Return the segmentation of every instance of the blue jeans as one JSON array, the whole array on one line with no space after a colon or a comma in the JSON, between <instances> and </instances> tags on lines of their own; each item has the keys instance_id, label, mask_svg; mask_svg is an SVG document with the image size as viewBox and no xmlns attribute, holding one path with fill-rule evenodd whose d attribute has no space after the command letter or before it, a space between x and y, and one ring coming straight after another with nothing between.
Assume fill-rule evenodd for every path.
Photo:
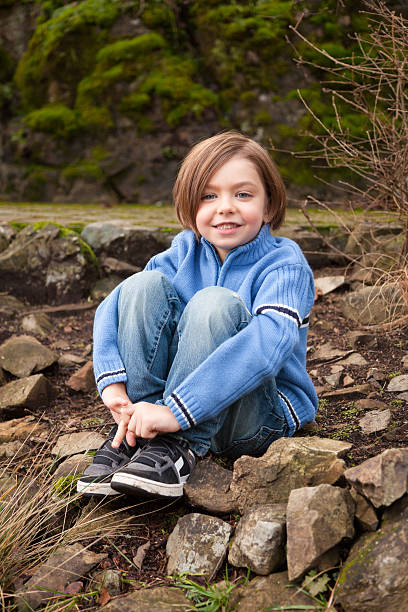
<instances>
[{"instance_id":1,"label":"blue jeans","mask_svg":"<svg viewBox=\"0 0 408 612\"><path fill-rule=\"evenodd\" d=\"M144 271L127 279L122 286L119 298L118 346L128 376L127 393L132 402L145 401L164 405L164 399L201 363L223 342L243 329L251 320L252 316L239 296L233 292L222 287L208 287L197 292L185 306L180 299L172 283L159 271ZM274 440L286 435L288 429L276 388L275 380L272 378L213 417L185 431L180 430L175 434L165 434L186 443L197 455L204 456L210 448L214 453L236 458L244 454L262 455Z\"/></svg>"}]
</instances>

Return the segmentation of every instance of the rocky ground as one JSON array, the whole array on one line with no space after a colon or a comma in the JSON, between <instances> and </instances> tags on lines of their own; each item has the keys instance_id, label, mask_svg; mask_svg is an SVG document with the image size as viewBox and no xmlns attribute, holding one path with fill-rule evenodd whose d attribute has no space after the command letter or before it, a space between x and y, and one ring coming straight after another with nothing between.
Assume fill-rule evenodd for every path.
<instances>
[{"instance_id":1,"label":"rocky ground","mask_svg":"<svg viewBox=\"0 0 408 612\"><path fill-rule=\"evenodd\" d=\"M315 424L299 435L304 436L314 435L352 443L352 447L344 458L349 468L387 449L407 446L408 416L404 384L396 385L396 391L387 390L391 381L408 372L408 329L402 325L367 328L343 317L340 307L344 287L318 297L311 318L309 346L309 369L319 393L320 405ZM3 314L0 332L0 345L9 338L23 333L36 338L58 355L59 361L44 370L45 377L56 387L55 399L47 408L25 409L19 416L31 416L45 424L45 433L28 440L18 458L10 458L10 451L0 444L3 465L9 472L12 465L15 473L24 474L27 469L24 459L31 464L46 438L51 442L49 449L60 439L72 449L75 444L75 433L95 431L105 436L112 424L94 388L87 364L91 356L92 323L95 307L90 304L77 311L75 304L57 308L35 307L35 312L48 316L52 324L45 336L22 327L22 320L33 310L12 314ZM166 542L179 517L193 511L187 500L183 499L174 503L145 502L134 510L136 520L125 535L101 540L90 549L103 554L98 568L118 570L122 577L122 589L133 589L167 583ZM322 277L342 274L341 268L319 270L316 276ZM227 513L222 518L234 528L237 518L235 513ZM231 581L245 572L229 566L229 574ZM81 609L95 605L95 601L80 600L76 603ZM15 378L4 372L5 383ZM70 378L82 368L80 379ZM113 505L119 507L126 502L122 499ZM221 580L225 569L223 565L218 575ZM139 552L139 563L131 563Z\"/></svg>"}]
</instances>

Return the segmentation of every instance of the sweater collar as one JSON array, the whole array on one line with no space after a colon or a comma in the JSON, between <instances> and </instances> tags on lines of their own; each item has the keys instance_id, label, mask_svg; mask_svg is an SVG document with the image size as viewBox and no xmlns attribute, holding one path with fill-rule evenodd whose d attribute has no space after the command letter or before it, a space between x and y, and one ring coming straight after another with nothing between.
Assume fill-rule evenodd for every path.
<instances>
[{"instance_id":1,"label":"sweater collar","mask_svg":"<svg viewBox=\"0 0 408 612\"><path fill-rule=\"evenodd\" d=\"M261 228L256 237L248 243L239 246L231 250L228 254L223 265L227 263L241 263L250 264L255 262L269 252L276 241L275 237L271 233L269 224L265 224ZM216 251L212 244L202 236L200 240L206 251L210 251L216 254Z\"/></svg>"}]
</instances>

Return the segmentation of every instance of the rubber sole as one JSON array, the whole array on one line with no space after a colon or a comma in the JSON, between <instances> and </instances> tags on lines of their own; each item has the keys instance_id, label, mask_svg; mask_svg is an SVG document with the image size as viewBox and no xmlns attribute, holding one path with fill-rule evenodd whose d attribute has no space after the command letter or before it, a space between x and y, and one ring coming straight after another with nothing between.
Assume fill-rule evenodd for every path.
<instances>
[{"instance_id":1,"label":"rubber sole","mask_svg":"<svg viewBox=\"0 0 408 612\"><path fill-rule=\"evenodd\" d=\"M115 496L120 493L111 487L110 483L97 482L84 482L80 480L77 483L77 492L85 496L98 496L102 497L111 496Z\"/></svg>"},{"instance_id":2,"label":"rubber sole","mask_svg":"<svg viewBox=\"0 0 408 612\"><path fill-rule=\"evenodd\" d=\"M112 477L111 486L118 492L133 495L152 497L163 497L172 498L181 497L183 494L184 483L170 484L154 481L126 473L117 473Z\"/></svg>"}]
</instances>

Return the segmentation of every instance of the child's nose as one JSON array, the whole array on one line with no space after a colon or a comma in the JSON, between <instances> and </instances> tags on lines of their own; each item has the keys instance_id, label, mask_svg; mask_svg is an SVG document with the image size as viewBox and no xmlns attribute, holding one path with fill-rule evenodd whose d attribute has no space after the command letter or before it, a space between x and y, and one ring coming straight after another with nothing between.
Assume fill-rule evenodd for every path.
<instances>
[{"instance_id":1,"label":"child's nose","mask_svg":"<svg viewBox=\"0 0 408 612\"><path fill-rule=\"evenodd\" d=\"M235 208L235 204L233 199L229 196L225 195L225 196L219 198L218 201L218 212L224 213L229 212L233 212Z\"/></svg>"}]
</instances>

